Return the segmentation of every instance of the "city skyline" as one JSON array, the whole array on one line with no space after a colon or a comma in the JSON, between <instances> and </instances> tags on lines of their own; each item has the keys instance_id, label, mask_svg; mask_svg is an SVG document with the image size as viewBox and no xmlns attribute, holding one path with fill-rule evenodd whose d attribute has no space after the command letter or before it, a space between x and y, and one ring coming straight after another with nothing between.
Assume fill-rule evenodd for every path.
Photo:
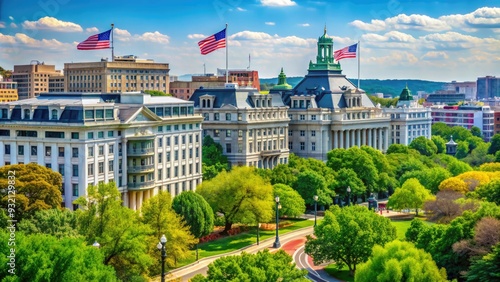
<instances>
[{"instance_id":1,"label":"city skyline","mask_svg":"<svg viewBox=\"0 0 500 282\"><path fill-rule=\"evenodd\" d=\"M110 1L103 3L92 0L83 3L69 0L49 0L45 1L0 2L0 66L10 70L15 65L29 64L32 59L55 65L57 69L63 69L63 64L71 62L89 62L111 57L111 50L78 51L75 46L91 35L108 30L113 22L115 55L135 55L143 59L152 59L160 63L170 63L171 75L203 73L205 64L207 73L216 73L217 68L225 68L225 49L202 56L196 42L223 29L228 24L229 69L241 69L250 68L259 71L260 77L276 77L282 66L287 76L302 76L306 74L309 61L316 59L316 42L326 25L328 35L333 38L335 51L361 40L361 78L390 79L422 79L438 81L471 80L488 75L498 75L500 54L500 0L488 1L488 5L464 1L425 2L421 1L358 1L354 3L344 0L333 3L326 1L263 0L246 2L239 0L141 2L142 6L125 2ZM347 77L357 77L357 59L345 59L340 62Z\"/></svg>"}]
</instances>

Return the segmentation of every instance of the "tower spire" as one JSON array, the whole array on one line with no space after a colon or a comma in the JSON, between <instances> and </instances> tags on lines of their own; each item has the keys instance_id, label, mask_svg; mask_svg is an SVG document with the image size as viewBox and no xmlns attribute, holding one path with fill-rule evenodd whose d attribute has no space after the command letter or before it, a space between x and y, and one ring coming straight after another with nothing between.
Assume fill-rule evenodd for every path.
<instances>
[{"instance_id":1,"label":"tower spire","mask_svg":"<svg viewBox=\"0 0 500 282\"><path fill-rule=\"evenodd\" d=\"M327 31L326 23L325 22L324 31L324 35L326 35Z\"/></svg>"}]
</instances>

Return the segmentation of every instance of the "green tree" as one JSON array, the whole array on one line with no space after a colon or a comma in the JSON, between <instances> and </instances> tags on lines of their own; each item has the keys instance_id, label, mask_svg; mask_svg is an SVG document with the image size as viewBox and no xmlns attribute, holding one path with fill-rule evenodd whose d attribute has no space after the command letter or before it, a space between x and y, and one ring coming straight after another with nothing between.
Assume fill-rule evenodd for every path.
<instances>
[{"instance_id":1,"label":"green tree","mask_svg":"<svg viewBox=\"0 0 500 282\"><path fill-rule=\"evenodd\" d=\"M356 282L389 281L447 281L446 273L446 269L439 270L431 255L415 247L412 243L396 240L386 244L384 247L378 245L374 246L372 257L365 263L360 264L354 278Z\"/></svg>"},{"instance_id":2,"label":"green tree","mask_svg":"<svg viewBox=\"0 0 500 282\"><path fill-rule=\"evenodd\" d=\"M178 261L188 258L191 255L189 251L198 241L190 232L190 228L186 225L181 216L177 215L172 208L172 196L167 192L161 192L144 202L141 209L142 215L142 222L150 227L154 231L147 240L147 247L149 255L157 259L150 269L150 273L155 274L160 274L161 261L156 246L163 234L167 238L166 248L168 255L166 259L167 266L173 268L177 266Z\"/></svg>"},{"instance_id":3,"label":"green tree","mask_svg":"<svg viewBox=\"0 0 500 282\"><path fill-rule=\"evenodd\" d=\"M449 178L453 176L449 171L442 167L438 166L439 167L434 167L429 169L410 171L405 172L405 173L400 179L401 186L406 180L412 178L416 178L423 186L429 190L434 194L438 192L440 183Z\"/></svg>"},{"instance_id":4,"label":"green tree","mask_svg":"<svg viewBox=\"0 0 500 282\"><path fill-rule=\"evenodd\" d=\"M416 138L409 144L408 148L417 150L421 154L427 156L431 156L437 153L438 149L435 143L431 140L430 140L423 136L420 136Z\"/></svg>"},{"instance_id":5,"label":"green tree","mask_svg":"<svg viewBox=\"0 0 500 282\"><path fill-rule=\"evenodd\" d=\"M334 188L337 195L346 195L346 187L350 187L352 192L350 193L353 195L362 195L366 192L366 188L363 182L358 177L355 171L349 168L342 168L337 172L337 176L335 180Z\"/></svg>"},{"instance_id":6,"label":"green tree","mask_svg":"<svg viewBox=\"0 0 500 282\"><path fill-rule=\"evenodd\" d=\"M200 195L192 191L185 191L173 199L172 206L173 210L179 215L183 217L184 220L189 228L191 234L198 239L211 233L214 227L214 213L212 209L205 199ZM196 260L198 260L198 244L196 244Z\"/></svg>"},{"instance_id":7,"label":"green tree","mask_svg":"<svg viewBox=\"0 0 500 282\"><path fill-rule=\"evenodd\" d=\"M340 269L346 264L353 276L357 265L368 260L372 253L372 249L375 244L383 245L388 242L393 241L396 237L396 228L391 224L389 219L380 216L362 206L352 206L341 208L337 206L333 206L326 212L323 220L315 229L315 237L308 236L305 246L305 252L311 256L316 264L328 261L334 260Z\"/></svg>"},{"instance_id":8,"label":"green tree","mask_svg":"<svg viewBox=\"0 0 500 282\"><path fill-rule=\"evenodd\" d=\"M223 155L223 149L221 145L213 140L211 136L208 135L203 138L202 155L202 166L203 180L209 180L215 177L220 172L225 170L229 170L229 164L227 156Z\"/></svg>"},{"instance_id":9,"label":"green tree","mask_svg":"<svg viewBox=\"0 0 500 282\"><path fill-rule=\"evenodd\" d=\"M26 235L21 232L16 232L15 241L15 269L14 273L8 272L10 268L9 264L10 262L11 250L13 246L9 244L10 233L0 230L0 263L4 266L0 268L0 277L4 281L31 281L50 282L77 281L117 281L115 271L111 266L107 266L103 263L104 257L103 253L95 247L86 245L82 238L58 238L45 234L38 234Z\"/></svg>"},{"instance_id":10,"label":"green tree","mask_svg":"<svg viewBox=\"0 0 500 282\"><path fill-rule=\"evenodd\" d=\"M265 170L271 172L270 178L271 184L284 184L292 187L296 184L297 178L298 170L292 167L288 164L279 164L271 170Z\"/></svg>"},{"instance_id":11,"label":"green tree","mask_svg":"<svg viewBox=\"0 0 500 282\"><path fill-rule=\"evenodd\" d=\"M51 209L47 210L41 210L37 212L30 218L21 221L18 225L18 229L26 234L47 234L52 235L58 238L71 237L75 237L79 236L77 228L77 219L75 213L67 209Z\"/></svg>"},{"instance_id":12,"label":"green tree","mask_svg":"<svg viewBox=\"0 0 500 282\"><path fill-rule=\"evenodd\" d=\"M483 137L482 133L480 128L476 126L472 126L470 129L471 134L476 137L478 137L482 139Z\"/></svg>"},{"instance_id":13,"label":"green tree","mask_svg":"<svg viewBox=\"0 0 500 282\"><path fill-rule=\"evenodd\" d=\"M213 179L204 182L197 188L197 192L205 198L215 212L218 212L224 215L225 223L225 227L224 232L230 231L233 223L247 223L252 224L256 222L266 222L271 220L274 209L273 190L272 186L259 175L253 167L236 167L228 173L224 171L220 173Z\"/></svg>"},{"instance_id":14,"label":"green tree","mask_svg":"<svg viewBox=\"0 0 500 282\"><path fill-rule=\"evenodd\" d=\"M498 281L500 278L500 267L499 269L500 261L500 244L494 248L492 252L484 256L480 259L474 261L466 275L467 280L468 282L481 281Z\"/></svg>"},{"instance_id":15,"label":"green tree","mask_svg":"<svg viewBox=\"0 0 500 282\"><path fill-rule=\"evenodd\" d=\"M274 184L273 187L274 191L274 195L280 197L280 202L283 208L279 211L281 216L297 217L301 215L305 212L306 207L305 206L305 202L298 192L289 186L284 184Z\"/></svg>"},{"instance_id":16,"label":"green tree","mask_svg":"<svg viewBox=\"0 0 500 282\"><path fill-rule=\"evenodd\" d=\"M463 159L464 158L468 155L469 151L469 143L466 141L459 141L458 143L456 152L455 157L459 159Z\"/></svg>"},{"instance_id":17,"label":"green tree","mask_svg":"<svg viewBox=\"0 0 500 282\"><path fill-rule=\"evenodd\" d=\"M170 94L166 94L165 92L156 90L144 90L144 93L150 94L152 96L173 96Z\"/></svg>"},{"instance_id":18,"label":"green tree","mask_svg":"<svg viewBox=\"0 0 500 282\"><path fill-rule=\"evenodd\" d=\"M486 143L482 142L477 147L473 149L469 155L464 158L463 157L463 161L474 167L479 166L484 163L493 162L495 159L494 155L492 155L488 154L488 150L490 145L490 143ZM478 137L474 137L472 138L476 138Z\"/></svg>"},{"instance_id":19,"label":"green tree","mask_svg":"<svg viewBox=\"0 0 500 282\"><path fill-rule=\"evenodd\" d=\"M14 219L18 221L31 215L40 210L60 208L62 200L61 192L62 178L60 174L52 170L34 163L25 164L7 165L0 168L0 207L6 211L11 210L7 214L12 214ZM9 193L12 197L12 191L15 191L15 204L9 199Z\"/></svg>"},{"instance_id":20,"label":"green tree","mask_svg":"<svg viewBox=\"0 0 500 282\"><path fill-rule=\"evenodd\" d=\"M440 136L445 140L449 140L452 133L451 131L451 127L450 127L446 124L442 122L438 122L431 125L431 134L432 136L436 136L436 135Z\"/></svg>"},{"instance_id":21,"label":"green tree","mask_svg":"<svg viewBox=\"0 0 500 282\"><path fill-rule=\"evenodd\" d=\"M273 281L282 281L305 282L309 281L305 276L308 271L297 269L292 261L292 257L288 255L285 251L281 250L273 254L266 249L255 254L250 254L243 252L242 255L222 257L216 260L208 266L207 277L198 275L191 281L196 282L229 281L245 281L250 282Z\"/></svg>"},{"instance_id":22,"label":"green tree","mask_svg":"<svg viewBox=\"0 0 500 282\"><path fill-rule=\"evenodd\" d=\"M334 149L327 153L327 166L336 171L338 171L343 168L349 168L356 172L357 176L362 180L368 192L373 192L382 190L386 187L380 187L377 185L378 181L378 171L372 159L367 152L357 147L352 147L348 149Z\"/></svg>"},{"instance_id":23,"label":"green tree","mask_svg":"<svg viewBox=\"0 0 500 282\"><path fill-rule=\"evenodd\" d=\"M499 152L500 148L500 134L496 134L491 138L490 143L491 144L488 150L488 154L492 154L495 155L498 150Z\"/></svg>"},{"instance_id":24,"label":"green tree","mask_svg":"<svg viewBox=\"0 0 500 282\"><path fill-rule=\"evenodd\" d=\"M140 276L146 274L147 268L152 264L153 260L148 254L143 251L147 249L147 240L152 232L150 227L140 221L137 213L129 208L122 206L121 195L114 182L105 184L101 183L96 186L90 185L87 190L87 197L82 196L74 202L82 208L76 211L78 227L80 234L84 236L87 244L91 245L95 242L99 242L101 251L104 255L104 264L111 265L115 268L118 278L122 279Z\"/></svg>"},{"instance_id":25,"label":"green tree","mask_svg":"<svg viewBox=\"0 0 500 282\"><path fill-rule=\"evenodd\" d=\"M476 192L482 199L487 201L497 203L495 204L500 205L500 179L494 179L487 184L477 187Z\"/></svg>"},{"instance_id":26,"label":"green tree","mask_svg":"<svg viewBox=\"0 0 500 282\"><path fill-rule=\"evenodd\" d=\"M467 141L469 145L469 151L471 151L478 147L482 144L485 144L484 140L481 138L476 136L472 136L465 140L466 141Z\"/></svg>"},{"instance_id":27,"label":"green tree","mask_svg":"<svg viewBox=\"0 0 500 282\"><path fill-rule=\"evenodd\" d=\"M416 178L412 178L405 181L401 188L397 188L394 194L389 197L388 206L397 209L416 209L416 215L418 215L418 209L422 208L426 200L432 199L432 196L429 190L422 186Z\"/></svg>"},{"instance_id":28,"label":"green tree","mask_svg":"<svg viewBox=\"0 0 500 282\"><path fill-rule=\"evenodd\" d=\"M403 144L391 144L388 149L386 153L387 154L399 153L404 154L408 154L409 150L408 146L407 146Z\"/></svg>"},{"instance_id":29,"label":"green tree","mask_svg":"<svg viewBox=\"0 0 500 282\"><path fill-rule=\"evenodd\" d=\"M433 141L436 146L437 150L437 152L438 154L445 153L446 149L446 142L441 136L437 135L433 136L431 136L432 143Z\"/></svg>"},{"instance_id":30,"label":"green tree","mask_svg":"<svg viewBox=\"0 0 500 282\"><path fill-rule=\"evenodd\" d=\"M453 135L453 139L458 142L459 141L464 141L473 136L471 132L467 129L461 126L453 126L451 129L451 134Z\"/></svg>"},{"instance_id":31,"label":"green tree","mask_svg":"<svg viewBox=\"0 0 500 282\"><path fill-rule=\"evenodd\" d=\"M332 197L334 196L334 192L330 190L327 186L326 180L323 176L316 172L311 170L305 170L307 171L300 172L297 177L297 181L293 187L300 195L304 199L306 204L314 204L313 196L316 195L318 196L318 204L323 205L328 205L333 202Z\"/></svg>"}]
</instances>

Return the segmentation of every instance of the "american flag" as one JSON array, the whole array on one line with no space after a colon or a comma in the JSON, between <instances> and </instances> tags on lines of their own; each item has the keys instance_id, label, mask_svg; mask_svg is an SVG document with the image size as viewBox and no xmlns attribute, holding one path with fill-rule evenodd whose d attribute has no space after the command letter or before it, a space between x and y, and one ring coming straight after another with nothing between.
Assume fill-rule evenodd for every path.
<instances>
[{"instance_id":1,"label":"american flag","mask_svg":"<svg viewBox=\"0 0 500 282\"><path fill-rule=\"evenodd\" d=\"M78 50L89 50L106 49L110 48L110 36L112 29L108 30L99 34L93 35L89 37L84 41L78 44L77 47Z\"/></svg>"},{"instance_id":2,"label":"american flag","mask_svg":"<svg viewBox=\"0 0 500 282\"><path fill-rule=\"evenodd\" d=\"M355 44L350 46L334 51L334 58L337 62L338 61L345 58L356 58L357 46L357 44Z\"/></svg>"},{"instance_id":3,"label":"american flag","mask_svg":"<svg viewBox=\"0 0 500 282\"><path fill-rule=\"evenodd\" d=\"M223 30L208 37L198 42L198 44L200 48L201 54L204 55L208 54L218 49L227 47L226 46L226 29L223 29Z\"/></svg>"}]
</instances>

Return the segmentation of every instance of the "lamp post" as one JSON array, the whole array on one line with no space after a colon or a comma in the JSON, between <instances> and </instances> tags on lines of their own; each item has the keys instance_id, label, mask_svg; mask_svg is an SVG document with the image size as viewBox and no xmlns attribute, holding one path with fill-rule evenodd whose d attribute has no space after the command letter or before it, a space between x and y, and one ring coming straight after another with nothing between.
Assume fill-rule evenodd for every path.
<instances>
[{"instance_id":1,"label":"lamp post","mask_svg":"<svg viewBox=\"0 0 500 282\"><path fill-rule=\"evenodd\" d=\"M259 232L261 225L261 223L258 223L257 226L257 245L259 245L260 241L259 242L260 238Z\"/></svg>"},{"instance_id":2,"label":"lamp post","mask_svg":"<svg viewBox=\"0 0 500 282\"><path fill-rule=\"evenodd\" d=\"M161 252L161 259L162 263L161 272L161 282L165 282L165 275L166 275L165 271L165 267L166 251L165 247L167 240L168 239L164 236L166 235L162 235L161 239L160 237L160 241L157 245L158 250L162 251Z\"/></svg>"},{"instance_id":3,"label":"lamp post","mask_svg":"<svg viewBox=\"0 0 500 282\"><path fill-rule=\"evenodd\" d=\"M347 198L348 202L348 206L350 206L350 197L351 189L349 185L347 188L347 192L348 200Z\"/></svg>"},{"instance_id":4,"label":"lamp post","mask_svg":"<svg viewBox=\"0 0 500 282\"><path fill-rule=\"evenodd\" d=\"M316 227L317 223L317 206L318 196L316 195L313 196L314 202L314 217L315 215L314 220L314 227Z\"/></svg>"},{"instance_id":5,"label":"lamp post","mask_svg":"<svg viewBox=\"0 0 500 282\"><path fill-rule=\"evenodd\" d=\"M280 202L279 204L280 199L279 196L277 196L275 197L276 207L276 238L274 244L273 242L273 247L276 248L280 248L281 245L279 239L279 232L278 234L279 226L279 214Z\"/></svg>"}]
</instances>

